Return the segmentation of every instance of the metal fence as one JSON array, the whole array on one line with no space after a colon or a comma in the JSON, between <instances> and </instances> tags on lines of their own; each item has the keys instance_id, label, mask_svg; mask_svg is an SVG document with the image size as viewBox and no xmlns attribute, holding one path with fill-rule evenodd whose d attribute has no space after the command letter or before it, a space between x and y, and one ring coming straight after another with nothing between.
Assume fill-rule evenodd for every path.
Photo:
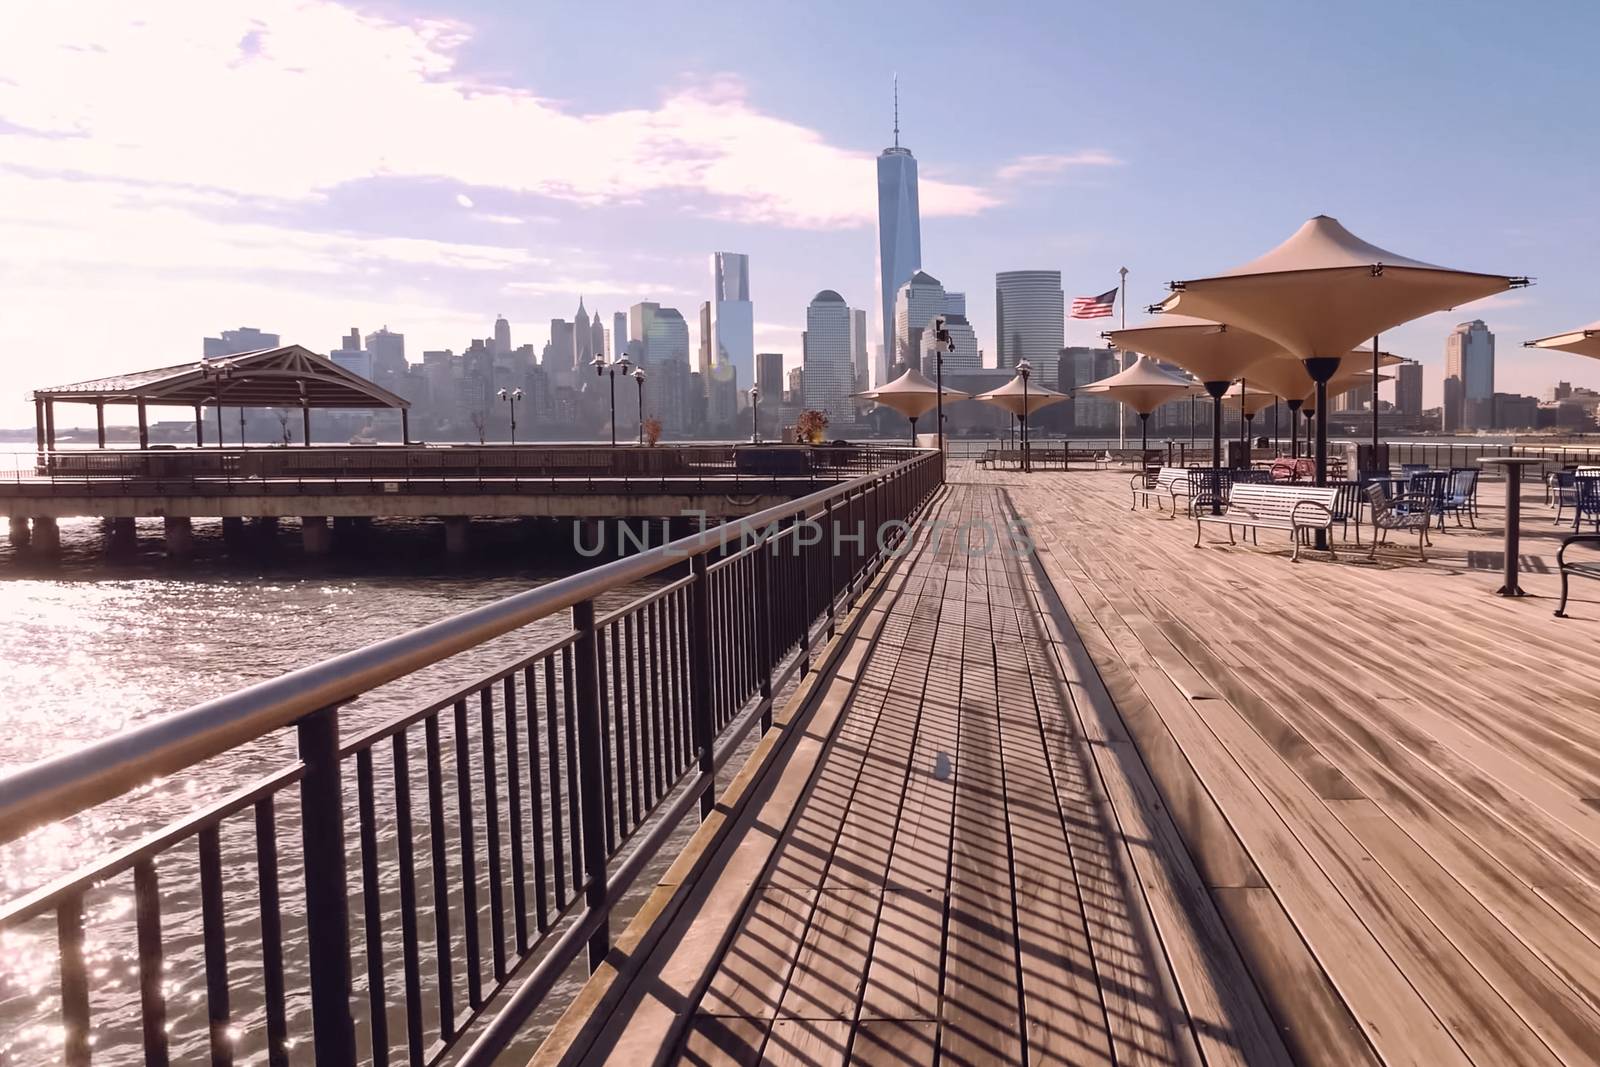
<instances>
[{"instance_id":1,"label":"metal fence","mask_svg":"<svg viewBox=\"0 0 1600 1067\"><path fill-rule=\"evenodd\" d=\"M171 493L239 494L461 492L538 492L542 486L563 490L586 487L646 488L655 485L681 488L710 483L748 487L775 482L824 484L886 468L908 458L915 451L904 447L845 444L818 446L666 445L657 447L553 446L418 446L201 448L133 450L82 449L0 455L0 493L11 495L63 491L92 495Z\"/></svg>"},{"instance_id":2,"label":"metal fence","mask_svg":"<svg viewBox=\"0 0 1600 1067\"><path fill-rule=\"evenodd\" d=\"M153 1065L166 1064L179 1045L223 1065L243 1056L233 998L247 985L266 1063L287 1065L308 1031L317 1063L433 1064L456 1053L497 994L529 971L459 1062L486 1063L514 1036L584 949L591 970L608 950L611 910L688 814L710 812L717 772L754 725L770 726L774 694L809 667L815 643L896 549L905 527L943 479L940 456L922 454L736 522L596 568L175 714L0 779L0 842L120 797L137 785L293 727L298 758L215 802L0 908L0 936L53 917L59 978L62 1063L85 1065L119 1039ZM474 683L354 737L340 739L340 707L371 689L568 609L571 629ZM86 966L86 896L98 886L131 879L137 1008L114 1020L91 1015L99 969ZM169 999L168 964L177 952L204 961L204 1017L180 1013ZM198 887L198 945L184 943L163 908ZM596 599L655 576L672 578L617 610L597 615ZM304 966L285 963L288 926L303 932Z\"/></svg>"}]
</instances>

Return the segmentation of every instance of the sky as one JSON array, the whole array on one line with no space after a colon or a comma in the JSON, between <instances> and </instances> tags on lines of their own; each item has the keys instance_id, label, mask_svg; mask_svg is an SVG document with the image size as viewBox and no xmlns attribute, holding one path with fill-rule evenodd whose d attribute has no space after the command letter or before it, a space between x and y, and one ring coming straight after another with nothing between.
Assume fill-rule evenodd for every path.
<instances>
[{"instance_id":1,"label":"sky","mask_svg":"<svg viewBox=\"0 0 1600 1067\"><path fill-rule=\"evenodd\" d=\"M1401 254L1464 269L1533 276L1535 286L1413 322L1384 337L1384 348L1425 362L1425 402L1439 403L1445 335L1456 322L1481 317L1498 336L1497 389L1540 394L1558 378L1600 389L1600 361L1523 350L1520 342L1600 320L1600 143L1593 135L1600 74L1572 45L1600 34L1600 7L1584 0L1524 4L1219 0L1215 3L937 2L894 8L856 2L614 3L278 0L9 0L0 60L0 426L31 425L30 388L199 358L202 336L248 324L325 353L351 327L403 331L410 357L489 335L496 314L511 320L514 343L544 345L551 317L572 317L579 300L605 316L643 299L679 306L695 333L713 250L749 253L758 351L781 351L797 365L806 304L819 289L836 288L853 307L875 307L875 156L891 139L891 78L899 74L902 140L920 160L924 269L968 295L969 317L992 360L996 271L1059 268L1068 299L1110 289L1127 266L1131 323L1178 278L1203 276L1256 257L1318 212L1333 215L1361 237ZM1103 321L1068 323L1067 344L1098 344Z\"/></svg>"}]
</instances>

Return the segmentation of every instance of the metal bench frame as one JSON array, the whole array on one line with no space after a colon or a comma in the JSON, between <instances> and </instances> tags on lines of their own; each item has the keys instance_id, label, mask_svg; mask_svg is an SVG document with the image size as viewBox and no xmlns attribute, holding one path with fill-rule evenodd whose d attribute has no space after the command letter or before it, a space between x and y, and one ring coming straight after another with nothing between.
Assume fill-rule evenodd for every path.
<instances>
[{"instance_id":1,"label":"metal bench frame","mask_svg":"<svg viewBox=\"0 0 1600 1067\"><path fill-rule=\"evenodd\" d=\"M1164 494L1172 503L1172 517L1176 518L1176 500L1180 495L1192 498L1189 469L1180 467L1161 467L1153 480L1144 470L1136 473L1129 482L1133 500L1129 510L1135 510L1141 501L1148 508L1151 497L1155 498L1158 511L1162 510L1161 499Z\"/></svg>"},{"instance_id":2,"label":"metal bench frame","mask_svg":"<svg viewBox=\"0 0 1600 1067\"><path fill-rule=\"evenodd\" d=\"M1571 563L1566 562L1566 552L1569 546L1578 544L1600 549L1600 534L1576 534L1564 538L1557 554L1558 569L1561 576L1560 602L1554 613L1557 618L1567 618L1566 607L1568 596L1568 579L1573 576L1600 579L1600 559L1584 559Z\"/></svg>"},{"instance_id":3,"label":"metal bench frame","mask_svg":"<svg viewBox=\"0 0 1600 1067\"><path fill-rule=\"evenodd\" d=\"M1339 490L1334 487L1298 486L1278 484L1235 483L1220 514L1199 513L1195 517L1197 529L1195 547L1200 547L1203 528L1206 523L1227 525L1230 544L1236 544L1234 527L1252 530L1252 543L1259 543L1254 533L1263 528L1289 531L1293 545L1292 561L1297 563L1302 531L1319 529L1330 531L1335 520L1332 508ZM1329 553L1337 558L1330 536Z\"/></svg>"}]
</instances>

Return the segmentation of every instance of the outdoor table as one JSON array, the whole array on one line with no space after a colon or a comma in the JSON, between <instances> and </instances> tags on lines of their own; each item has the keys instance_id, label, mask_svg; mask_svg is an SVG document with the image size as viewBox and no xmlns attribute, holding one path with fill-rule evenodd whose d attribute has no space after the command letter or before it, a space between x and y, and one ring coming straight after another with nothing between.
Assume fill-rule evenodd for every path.
<instances>
[{"instance_id":1,"label":"outdoor table","mask_svg":"<svg viewBox=\"0 0 1600 1067\"><path fill-rule=\"evenodd\" d=\"M1526 595L1519 585L1518 570L1520 530L1520 503L1522 472L1524 467L1542 463L1540 459L1509 457L1480 457L1477 461L1486 466L1498 465L1504 468L1506 484L1505 562L1504 583L1496 592L1502 596L1521 596Z\"/></svg>"}]
</instances>

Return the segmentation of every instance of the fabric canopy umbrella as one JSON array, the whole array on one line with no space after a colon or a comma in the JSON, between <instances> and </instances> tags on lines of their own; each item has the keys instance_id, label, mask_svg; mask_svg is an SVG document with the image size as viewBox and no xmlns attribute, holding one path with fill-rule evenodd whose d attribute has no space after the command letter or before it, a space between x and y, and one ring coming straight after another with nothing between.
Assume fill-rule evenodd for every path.
<instances>
[{"instance_id":1,"label":"fabric canopy umbrella","mask_svg":"<svg viewBox=\"0 0 1600 1067\"><path fill-rule=\"evenodd\" d=\"M1186 369L1202 383L1213 400L1213 440L1212 467L1219 468L1221 464L1221 398L1230 384L1248 368L1270 357L1283 358L1280 345L1254 333L1215 321L1178 314L1163 314L1146 324L1103 333L1117 349L1148 354Z\"/></svg>"},{"instance_id":2,"label":"fabric canopy umbrella","mask_svg":"<svg viewBox=\"0 0 1600 1067\"><path fill-rule=\"evenodd\" d=\"M1565 333L1525 342L1524 347L1538 348L1566 352L1600 359L1600 320L1579 329Z\"/></svg>"},{"instance_id":3,"label":"fabric canopy umbrella","mask_svg":"<svg viewBox=\"0 0 1600 1067\"><path fill-rule=\"evenodd\" d=\"M909 367L899 378L877 389L855 394L856 398L869 400L883 405L908 417L911 425L911 444L916 446L916 423L919 418L938 405L940 389L917 369ZM946 400L966 399L969 394L946 387L942 391Z\"/></svg>"},{"instance_id":4,"label":"fabric canopy umbrella","mask_svg":"<svg viewBox=\"0 0 1600 1067\"><path fill-rule=\"evenodd\" d=\"M1298 457L1298 414L1304 404L1315 397L1316 384L1300 360L1278 356L1266 359L1248 369L1242 377L1252 386L1259 385L1281 397L1290 411L1291 443L1292 456ZM1373 362L1370 350L1358 349L1339 357L1334 375L1328 386L1330 395L1336 395L1340 390L1335 379L1352 377L1368 370ZM1387 366L1404 362L1402 357L1384 352L1379 354L1379 365ZM1361 383L1360 378L1349 382L1349 387ZM1308 410L1316 410L1314 403Z\"/></svg>"},{"instance_id":5,"label":"fabric canopy umbrella","mask_svg":"<svg viewBox=\"0 0 1600 1067\"><path fill-rule=\"evenodd\" d=\"M1419 316L1528 284L1525 278L1447 269L1398 255L1358 239L1332 217L1320 215L1307 221L1293 236L1258 259L1218 275L1170 283L1174 293L1162 304L1162 310L1203 316L1237 325L1269 339L1303 362L1317 389L1317 484L1326 481L1326 384L1337 370L1339 358L1365 340Z\"/></svg>"},{"instance_id":6,"label":"fabric canopy umbrella","mask_svg":"<svg viewBox=\"0 0 1600 1067\"><path fill-rule=\"evenodd\" d=\"M1148 418L1157 408L1170 401L1190 394L1195 385L1192 380L1163 368L1145 354L1140 354L1132 366L1118 373L1078 388L1075 393L1106 394L1136 412L1141 420L1141 464L1148 449Z\"/></svg>"},{"instance_id":7,"label":"fabric canopy umbrella","mask_svg":"<svg viewBox=\"0 0 1600 1067\"><path fill-rule=\"evenodd\" d=\"M1032 412L1067 399L1066 395L1039 385L1030 385L1031 365L1026 359L1017 363L1017 374L1003 386L974 397L978 401L992 404L1008 411L1020 419L1022 430L1022 467L1025 472L1031 468L1028 459L1028 417Z\"/></svg>"}]
</instances>

